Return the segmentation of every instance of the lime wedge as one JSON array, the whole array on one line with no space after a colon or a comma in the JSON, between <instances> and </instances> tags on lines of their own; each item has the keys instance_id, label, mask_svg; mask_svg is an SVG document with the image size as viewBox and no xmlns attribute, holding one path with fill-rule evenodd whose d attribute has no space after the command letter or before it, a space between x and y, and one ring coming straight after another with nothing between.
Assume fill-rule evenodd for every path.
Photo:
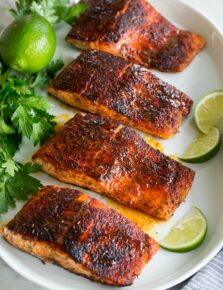
<instances>
[{"instance_id":1,"label":"lime wedge","mask_svg":"<svg viewBox=\"0 0 223 290\"><path fill-rule=\"evenodd\" d=\"M219 130L215 127L213 127L213 129L212 127L207 135L206 135L202 133L199 133L197 138L193 141L182 156L178 157L180 159L187 162L192 163L201 163L207 161L213 157L219 150L221 142L220 134Z\"/></svg>"},{"instance_id":2,"label":"lime wedge","mask_svg":"<svg viewBox=\"0 0 223 290\"><path fill-rule=\"evenodd\" d=\"M201 244L204 239L206 235L207 229L208 228L207 221L203 213L197 208L192 208L188 214L176 225L172 229L168 235L160 242L160 246L165 249L170 251L177 252L187 252L192 250L196 248Z\"/></svg>"},{"instance_id":3,"label":"lime wedge","mask_svg":"<svg viewBox=\"0 0 223 290\"><path fill-rule=\"evenodd\" d=\"M212 127L216 125L223 116L223 90L218 90L220 91L215 91L208 94L200 100L195 109L195 121L197 126L200 131L206 134L207 134Z\"/></svg>"}]
</instances>

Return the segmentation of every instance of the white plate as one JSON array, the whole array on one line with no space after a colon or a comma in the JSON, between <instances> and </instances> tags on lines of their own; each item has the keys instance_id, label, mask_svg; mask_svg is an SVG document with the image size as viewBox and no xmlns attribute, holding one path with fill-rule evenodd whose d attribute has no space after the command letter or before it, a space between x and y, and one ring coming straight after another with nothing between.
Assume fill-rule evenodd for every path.
<instances>
[{"instance_id":1,"label":"white plate","mask_svg":"<svg viewBox=\"0 0 223 290\"><path fill-rule=\"evenodd\" d=\"M145 268L140 276L131 287L125 287L132 290L141 290L148 289L153 290L169 288L192 275L208 262L220 249L223 245L223 212L221 208L223 203L223 176L222 172L223 154L222 147L217 156L207 163L191 166L196 172L196 177L193 186L185 203L177 210L175 215L164 225L157 227L158 234L152 233L157 239L167 232L171 225L187 212L191 206L198 206L207 216L209 227L207 236L203 244L197 250L184 254L180 254L168 252L161 249L158 253ZM196 103L207 92L222 88L223 80L223 37L211 23L203 16L192 8L177 0L151 0L150 2L167 18L180 27L200 33L207 39L207 45L204 51L198 55L192 63L184 72L176 74L172 73L162 73L154 72L161 78L173 84L190 95ZM95 283L50 264L43 265L39 260L12 247L0 238L0 256L15 270L27 278L47 288L55 290L91 290L114 289L114 288ZM170 140L162 142L164 146L166 154L181 154L197 133L193 121L193 112L184 123L179 134ZM63 40L69 29L66 25L57 26L58 34L58 41L57 56L61 55L66 64L79 54ZM26 142L17 157L21 161L27 161L35 150L30 144ZM65 107L55 100L51 98L49 99L56 105L52 111L55 114L67 113L72 115L74 111ZM55 180L42 173L37 175L46 184L58 184ZM2 218L6 220L13 216L16 211L11 211ZM107 201L102 197L88 191L91 196Z\"/></svg>"}]
</instances>

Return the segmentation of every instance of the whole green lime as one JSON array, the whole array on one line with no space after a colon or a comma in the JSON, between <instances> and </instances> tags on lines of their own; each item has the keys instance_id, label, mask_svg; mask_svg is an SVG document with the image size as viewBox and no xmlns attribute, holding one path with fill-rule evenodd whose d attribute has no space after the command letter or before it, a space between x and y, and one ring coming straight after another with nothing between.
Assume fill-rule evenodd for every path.
<instances>
[{"instance_id":1,"label":"whole green lime","mask_svg":"<svg viewBox=\"0 0 223 290\"><path fill-rule=\"evenodd\" d=\"M54 54L56 46L56 37L55 32L53 28L47 20L43 17L36 14L28 15L21 17L13 22L5 29L0 38L0 54L3 61L6 65L13 69L17 71L34 73L39 71L48 65L52 58Z\"/></svg>"}]
</instances>

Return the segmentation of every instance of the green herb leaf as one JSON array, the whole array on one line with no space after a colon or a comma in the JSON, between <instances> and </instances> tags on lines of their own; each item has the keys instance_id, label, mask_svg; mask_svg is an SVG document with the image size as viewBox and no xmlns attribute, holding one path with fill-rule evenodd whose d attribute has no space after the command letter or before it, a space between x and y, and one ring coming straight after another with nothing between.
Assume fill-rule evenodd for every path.
<instances>
[{"instance_id":1,"label":"green herb leaf","mask_svg":"<svg viewBox=\"0 0 223 290\"><path fill-rule=\"evenodd\" d=\"M37 74L22 74L6 68L0 61L0 212L6 212L9 206L15 207L17 200L25 200L31 195L35 193L42 185L40 181L30 175L40 169L40 167L31 163L27 163L23 165L15 161L13 158L15 154L19 149L23 137L26 137L32 141L34 145L41 144L54 132L54 127L55 123L53 120L54 116L48 113L47 109L52 107L46 98L35 93L35 88L37 84L36 80L38 79L38 83L46 83L54 76L61 65L61 61L56 61L43 71ZM24 3L24 1L20 1L20 4Z\"/></svg>"},{"instance_id":2,"label":"green herb leaf","mask_svg":"<svg viewBox=\"0 0 223 290\"><path fill-rule=\"evenodd\" d=\"M11 13L15 18L28 14L36 13L44 17L53 25L61 21L65 21L69 24L73 24L82 13L86 10L87 6L86 2L81 2L74 5L71 5L68 0L57 0L59 1L51 0L16 0L16 9L10 9Z\"/></svg>"},{"instance_id":3,"label":"green herb leaf","mask_svg":"<svg viewBox=\"0 0 223 290\"><path fill-rule=\"evenodd\" d=\"M34 88L34 86L39 88L43 88L48 84L50 80L54 78L57 73L64 65L63 61L60 58L55 61L51 61L51 63L44 69L38 73L32 85Z\"/></svg>"},{"instance_id":4,"label":"green herb leaf","mask_svg":"<svg viewBox=\"0 0 223 290\"><path fill-rule=\"evenodd\" d=\"M8 211L8 205L14 207L16 203L16 200L25 200L31 195L32 195L42 187L41 182L28 174L33 173L39 171L40 166L31 163L27 163L23 165L14 161L11 157L4 159L3 153L1 150L0 155L0 209L0 213Z\"/></svg>"},{"instance_id":5,"label":"green herb leaf","mask_svg":"<svg viewBox=\"0 0 223 290\"><path fill-rule=\"evenodd\" d=\"M29 118L32 117L24 106L20 105L19 105L12 116L12 120L14 127L18 129L18 133L23 133L21 134L29 139L32 133L32 120Z\"/></svg>"},{"instance_id":6,"label":"green herb leaf","mask_svg":"<svg viewBox=\"0 0 223 290\"><path fill-rule=\"evenodd\" d=\"M46 140L48 136L48 132L50 128L49 129L49 124L43 120L42 120L37 123L34 123L33 125L32 140L34 144L35 145L39 143L41 144Z\"/></svg>"},{"instance_id":7,"label":"green herb leaf","mask_svg":"<svg viewBox=\"0 0 223 290\"><path fill-rule=\"evenodd\" d=\"M31 12L39 14L47 19L49 23L50 23L53 25L59 21L57 20L59 20L54 7L55 5L55 1L49 0L43 0L41 1L33 1L31 6L30 8Z\"/></svg>"},{"instance_id":8,"label":"green herb leaf","mask_svg":"<svg viewBox=\"0 0 223 290\"><path fill-rule=\"evenodd\" d=\"M42 144L54 131L55 122L53 120L54 117L46 112L52 106L45 97L36 94L33 86L46 84L53 77L54 77L58 69L60 69L63 64L61 60L58 60L53 62L44 70L34 75L32 75L17 73L8 69L0 77L0 135L8 135L19 134L33 141L34 145L39 143Z\"/></svg>"},{"instance_id":9,"label":"green herb leaf","mask_svg":"<svg viewBox=\"0 0 223 290\"><path fill-rule=\"evenodd\" d=\"M15 206L16 200L27 200L27 198L31 195L32 195L42 187L42 185L40 181L29 175L28 174L27 172L30 171L34 170L34 166L26 164L27 165L19 165L18 169L15 173L13 177L6 173L4 176L1 174L1 179L4 177L4 185L1 181L0 186L1 184L0 189L0 212L4 212L8 210L8 208L7 204L13 207Z\"/></svg>"},{"instance_id":10,"label":"green herb leaf","mask_svg":"<svg viewBox=\"0 0 223 290\"><path fill-rule=\"evenodd\" d=\"M15 153L19 150L19 146L21 142L22 138L23 137L19 134L14 134L5 136L0 134L0 153L3 152L4 152L4 156L11 157L13 157Z\"/></svg>"},{"instance_id":11,"label":"green herb leaf","mask_svg":"<svg viewBox=\"0 0 223 290\"><path fill-rule=\"evenodd\" d=\"M52 107L52 105L45 99L42 96L34 95L27 98L25 98L19 103L22 105L31 108L35 108L43 111L48 109Z\"/></svg>"},{"instance_id":12,"label":"green herb leaf","mask_svg":"<svg viewBox=\"0 0 223 290\"><path fill-rule=\"evenodd\" d=\"M81 2L73 6L65 6L59 5L55 7L55 9L60 21L64 21L71 25L75 23L79 16L85 11L87 7L87 3L83 2Z\"/></svg>"},{"instance_id":13,"label":"green herb leaf","mask_svg":"<svg viewBox=\"0 0 223 290\"><path fill-rule=\"evenodd\" d=\"M30 173L34 173L39 171L41 168L41 166L37 164L31 163L27 163L23 165L22 164L23 171L28 174Z\"/></svg>"},{"instance_id":14,"label":"green herb leaf","mask_svg":"<svg viewBox=\"0 0 223 290\"><path fill-rule=\"evenodd\" d=\"M12 126L9 125L5 123L4 119L1 117L0 118L0 134L6 135L15 133L15 132Z\"/></svg>"},{"instance_id":15,"label":"green herb leaf","mask_svg":"<svg viewBox=\"0 0 223 290\"><path fill-rule=\"evenodd\" d=\"M16 163L13 159L10 158L8 159L3 163L2 162L2 166L1 164L2 168L4 168L6 173L7 173L11 176L13 177L14 176L16 171L18 171L18 167Z\"/></svg>"},{"instance_id":16,"label":"green herb leaf","mask_svg":"<svg viewBox=\"0 0 223 290\"><path fill-rule=\"evenodd\" d=\"M18 17L28 14L30 10L30 8L32 4L33 0L17 0L15 4L16 4L16 9L10 9L11 14L16 18L17 17Z\"/></svg>"},{"instance_id":17,"label":"green herb leaf","mask_svg":"<svg viewBox=\"0 0 223 290\"><path fill-rule=\"evenodd\" d=\"M0 188L0 213L3 213L8 211L8 206L7 202L3 188ZM3 187L5 187L4 185Z\"/></svg>"}]
</instances>

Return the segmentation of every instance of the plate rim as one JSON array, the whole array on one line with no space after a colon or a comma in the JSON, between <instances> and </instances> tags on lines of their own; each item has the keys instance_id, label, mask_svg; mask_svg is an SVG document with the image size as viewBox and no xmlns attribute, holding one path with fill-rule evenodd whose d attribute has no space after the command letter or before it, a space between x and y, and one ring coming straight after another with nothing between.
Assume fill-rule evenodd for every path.
<instances>
[{"instance_id":1,"label":"plate rim","mask_svg":"<svg viewBox=\"0 0 223 290\"><path fill-rule=\"evenodd\" d=\"M32 271L32 275L29 276L29 272L23 270L23 267L18 267L15 262L11 262L15 260L8 259L8 256L14 255L6 249L0 244L0 258L9 266L16 272L31 282L36 284L47 289L51 289L54 290L56 285L54 281L42 277L40 279L40 274L37 274ZM178 277L180 278L175 278L171 281L164 282L164 284L160 286L155 286L150 290L164 290L171 287L175 286L180 283L184 281L196 273L203 267L212 259L216 256L216 255L223 247L223 231L222 236L216 246L211 250L207 256L202 258L193 268L183 274ZM217 32L223 41L223 31L220 30L219 26L210 19L204 12L200 11L190 3L188 3L184 0L173 0L179 3L184 6L192 10L200 16L213 27L214 31ZM76 288L72 288L75 290L81 290ZM4 240L3 239L0 235L0 240ZM66 285L64 289L68 289ZM17 261L20 259L16 257ZM19 251L19 249L15 249Z\"/></svg>"}]
</instances>

